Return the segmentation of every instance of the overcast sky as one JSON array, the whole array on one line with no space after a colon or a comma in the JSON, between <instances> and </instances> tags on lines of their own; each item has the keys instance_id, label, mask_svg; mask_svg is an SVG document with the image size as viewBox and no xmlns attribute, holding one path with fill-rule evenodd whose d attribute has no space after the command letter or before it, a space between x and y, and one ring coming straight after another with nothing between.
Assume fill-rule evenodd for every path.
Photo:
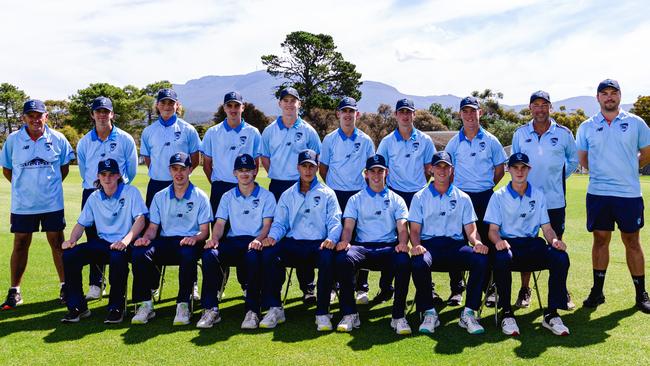
<instances>
[{"instance_id":1,"label":"overcast sky","mask_svg":"<svg viewBox=\"0 0 650 366\"><path fill-rule=\"evenodd\" d=\"M488 88L503 92L506 104L525 104L532 90L545 89L556 100L579 95L594 95L599 80L610 77L620 80L624 102L633 102L637 96L650 94L650 68L649 64L650 22L646 3L641 1L543 1L529 0L507 1L393 1L381 0L365 1L343 0L312 1L104 0L59 0L53 1L3 0L0 18L1 39L0 81L15 84L36 99L64 99L92 82L106 82L121 86L131 84L141 87L151 82L166 79L178 84L207 75L226 75L243 74L262 69L260 55L281 52L280 44L288 33L299 30L332 35L343 57L356 65L364 80L380 81L394 86L403 93L418 95L466 95L473 90Z\"/></svg>"}]
</instances>

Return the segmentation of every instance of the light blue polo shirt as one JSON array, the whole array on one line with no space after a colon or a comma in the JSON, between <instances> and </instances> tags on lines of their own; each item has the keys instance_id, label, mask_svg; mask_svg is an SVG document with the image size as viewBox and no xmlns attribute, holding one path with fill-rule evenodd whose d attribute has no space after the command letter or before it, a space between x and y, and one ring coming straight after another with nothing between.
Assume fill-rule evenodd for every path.
<instances>
[{"instance_id":1,"label":"light blue polo shirt","mask_svg":"<svg viewBox=\"0 0 650 366\"><path fill-rule=\"evenodd\" d=\"M406 203L402 197L386 188L380 192L374 192L368 185L366 188L352 196L348 201L343 218L350 218L356 220L356 241L364 243L384 243L395 242L397 239L396 220L408 220L408 209Z\"/></svg>"},{"instance_id":2,"label":"light blue polo shirt","mask_svg":"<svg viewBox=\"0 0 650 366\"><path fill-rule=\"evenodd\" d=\"M495 167L499 166L505 163L508 158L502 145L496 137L481 127L475 137L471 140L466 138L463 128L450 140L444 150L451 155L454 166L454 185L466 192L470 192L474 193L489 190L494 187L494 175Z\"/></svg>"},{"instance_id":3,"label":"light blue polo shirt","mask_svg":"<svg viewBox=\"0 0 650 366\"><path fill-rule=\"evenodd\" d=\"M436 149L430 137L417 129L413 128L410 138L406 140L403 140L397 129L383 138L377 150L377 154L384 156L389 169L389 173L387 178L388 186L393 189L404 192L417 192L427 183L424 172L424 164L430 164Z\"/></svg>"},{"instance_id":4,"label":"light blue polo shirt","mask_svg":"<svg viewBox=\"0 0 650 366\"><path fill-rule=\"evenodd\" d=\"M609 126L604 117L600 112L582 123L579 127L577 133L577 150L588 151L589 173L589 183L587 193L597 195L634 198L641 197L641 191L639 179L639 168L638 153L640 149L650 145L650 130L644 121L636 115L621 110Z\"/></svg>"},{"instance_id":5,"label":"light blue polo shirt","mask_svg":"<svg viewBox=\"0 0 650 366\"><path fill-rule=\"evenodd\" d=\"M242 120L240 125L235 128L231 128L228 124L226 119L222 122L209 128L206 132L203 139L201 147L201 152L212 159L212 174L210 178L212 182L217 181L221 181L233 183L237 183L237 179L233 174L233 168L236 157L242 154L248 154L255 158L260 156L260 150L261 136L257 128L249 124Z\"/></svg>"},{"instance_id":6,"label":"light blue polo shirt","mask_svg":"<svg viewBox=\"0 0 650 366\"><path fill-rule=\"evenodd\" d=\"M545 195L548 209L553 209L565 207L566 203L564 189L564 180L570 176L576 169L578 165L577 149L573 135L570 130L551 119L551 124L548 130L540 137L535 133L532 121L518 128L512 137L512 153L524 153L529 157L531 168L528 177L528 182L542 190Z\"/></svg>"},{"instance_id":7,"label":"light blue polo shirt","mask_svg":"<svg viewBox=\"0 0 650 366\"><path fill-rule=\"evenodd\" d=\"M331 188L335 190L346 191L360 191L365 185L365 181L362 173L365 167L366 160L374 154L374 144L370 137L362 131L355 128L353 134L349 137L339 128L325 136L323 140L320 162L328 166L328 172L326 178L326 184Z\"/></svg>"},{"instance_id":8,"label":"light blue polo shirt","mask_svg":"<svg viewBox=\"0 0 650 366\"><path fill-rule=\"evenodd\" d=\"M272 226L268 236L277 241L286 236L298 240L319 240L330 239L335 243L339 241L342 229L341 220L341 211L334 191L314 178L311 184L310 190L305 194L300 193L300 182L296 183L282 194L276 208Z\"/></svg>"},{"instance_id":9,"label":"light blue polo shirt","mask_svg":"<svg viewBox=\"0 0 650 366\"><path fill-rule=\"evenodd\" d=\"M275 121L265 128L262 134L262 142L261 155L270 159L271 165L267 176L272 179L283 180L298 180L299 174L296 168L297 165L299 152L306 149L314 150L318 154L320 154L321 148L321 143L318 135L314 128L300 118L289 128L285 127L280 116Z\"/></svg>"},{"instance_id":10,"label":"light blue polo shirt","mask_svg":"<svg viewBox=\"0 0 650 366\"><path fill-rule=\"evenodd\" d=\"M102 239L112 243L120 240L124 238L130 230L134 222L139 216L145 215L149 213L138 189L131 185L119 184L117 191L110 197L105 194L102 190L96 190L90 195L81 213L77 222L84 227L95 225L97 229L98 236Z\"/></svg>"},{"instance_id":11,"label":"light blue polo shirt","mask_svg":"<svg viewBox=\"0 0 650 366\"><path fill-rule=\"evenodd\" d=\"M529 183L524 195L520 196L512 187L512 182L496 191L492 196L489 202L483 222L500 226L500 236L505 239L510 238L533 237L537 237L541 226L550 222L547 211L546 201L543 192L539 189L534 187Z\"/></svg>"},{"instance_id":12,"label":"light blue polo shirt","mask_svg":"<svg viewBox=\"0 0 650 366\"><path fill-rule=\"evenodd\" d=\"M11 213L18 214L37 214L58 211L64 209L61 166L69 164L74 158L74 153L72 147L63 134L50 128L46 125L42 136L35 141L31 139L24 126L10 134L4 144L0 156L0 164L4 167L12 170L11 191Z\"/></svg>"},{"instance_id":13,"label":"light blue polo shirt","mask_svg":"<svg viewBox=\"0 0 650 366\"><path fill-rule=\"evenodd\" d=\"M150 210L150 222L161 226L161 236L181 236L185 237L197 235L200 231L200 225L212 222L212 212L208 196L199 188L190 183L190 184L181 200L176 198L172 184L166 188L156 193L153 199Z\"/></svg>"},{"instance_id":14,"label":"light blue polo shirt","mask_svg":"<svg viewBox=\"0 0 650 366\"><path fill-rule=\"evenodd\" d=\"M200 139L196 130L193 125L174 115L167 121L163 121L161 117L155 122L145 128L142 133L141 139L140 154L150 158L151 162L148 173L150 178L159 181L171 181L172 179L168 166L170 157L177 152L183 152L190 155L200 150Z\"/></svg>"},{"instance_id":15,"label":"light blue polo shirt","mask_svg":"<svg viewBox=\"0 0 650 366\"><path fill-rule=\"evenodd\" d=\"M102 141L98 136L94 128L82 137L77 144L77 158L79 167L79 171L82 178L82 185L84 189L95 189L93 184L97 178L97 167L99 162L110 158L116 160L119 166L122 177L127 184L131 182L136 175L136 171L138 162L136 146L132 136L114 125L106 140Z\"/></svg>"},{"instance_id":16,"label":"light blue polo shirt","mask_svg":"<svg viewBox=\"0 0 650 366\"><path fill-rule=\"evenodd\" d=\"M465 240L463 234L465 225L478 221L471 200L467 194L452 184L444 194L439 194L435 188L433 182L422 189L414 195L409 212L409 217L408 221L417 223L421 225L421 239L426 240L436 237L448 237L454 240Z\"/></svg>"},{"instance_id":17,"label":"light blue polo shirt","mask_svg":"<svg viewBox=\"0 0 650 366\"><path fill-rule=\"evenodd\" d=\"M273 218L276 205L275 198L272 193L256 184L256 186L249 197L244 196L237 187L230 190L223 195L216 212L215 219L222 219L226 221L230 220L230 229L227 234L228 237L239 236L252 236L257 237L261 232L264 218Z\"/></svg>"}]
</instances>

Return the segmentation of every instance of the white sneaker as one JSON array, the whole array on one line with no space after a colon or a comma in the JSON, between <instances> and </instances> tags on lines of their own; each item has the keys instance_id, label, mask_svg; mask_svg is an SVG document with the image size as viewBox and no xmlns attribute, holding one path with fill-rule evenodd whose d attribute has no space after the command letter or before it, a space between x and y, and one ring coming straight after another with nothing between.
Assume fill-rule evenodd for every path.
<instances>
[{"instance_id":1,"label":"white sneaker","mask_svg":"<svg viewBox=\"0 0 650 366\"><path fill-rule=\"evenodd\" d=\"M177 304L176 313L175 317L173 321L173 325L188 325L190 322L190 315L189 304L186 302L182 302Z\"/></svg>"},{"instance_id":2,"label":"white sneaker","mask_svg":"<svg viewBox=\"0 0 650 366\"><path fill-rule=\"evenodd\" d=\"M561 336L565 336L570 334L568 327L565 326L559 316L554 316L547 322L545 317L543 317L542 326L550 330L553 334Z\"/></svg>"},{"instance_id":3,"label":"white sneaker","mask_svg":"<svg viewBox=\"0 0 650 366\"><path fill-rule=\"evenodd\" d=\"M356 296L356 304L361 305L365 305L369 303L369 301L368 292L364 291L357 291Z\"/></svg>"},{"instance_id":4,"label":"white sneaker","mask_svg":"<svg viewBox=\"0 0 650 366\"><path fill-rule=\"evenodd\" d=\"M244 319L241 324L241 329L257 329L260 322L258 315L254 312L249 310L246 314Z\"/></svg>"},{"instance_id":5,"label":"white sneaker","mask_svg":"<svg viewBox=\"0 0 650 366\"><path fill-rule=\"evenodd\" d=\"M520 332L515 319L514 317L507 317L502 320L501 324L502 332L507 335L512 336L516 336L520 335Z\"/></svg>"},{"instance_id":6,"label":"white sneaker","mask_svg":"<svg viewBox=\"0 0 650 366\"><path fill-rule=\"evenodd\" d=\"M358 312L354 314L352 314L344 315L342 319L337 326L337 331L342 332L350 332L355 328L359 328L360 324L360 320Z\"/></svg>"},{"instance_id":7,"label":"white sneaker","mask_svg":"<svg viewBox=\"0 0 650 366\"><path fill-rule=\"evenodd\" d=\"M131 324L145 324L151 319L155 317L155 313L153 310L153 306L152 301L145 301L141 303L137 308L135 316L131 319Z\"/></svg>"},{"instance_id":8,"label":"white sneaker","mask_svg":"<svg viewBox=\"0 0 650 366\"><path fill-rule=\"evenodd\" d=\"M484 333L484 328L480 324L477 318L476 318L474 310L467 308L465 308L461 313L459 322L459 326L466 329L469 334L480 334Z\"/></svg>"},{"instance_id":9,"label":"white sneaker","mask_svg":"<svg viewBox=\"0 0 650 366\"><path fill-rule=\"evenodd\" d=\"M259 327L267 329L270 328L275 328L277 324L284 323L286 319L285 316L283 307L271 307L267 313L259 323Z\"/></svg>"},{"instance_id":10,"label":"white sneaker","mask_svg":"<svg viewBox=\"0 0 650 366\"><path fill-rule=\"evenodd\" d=\"M333 303L337 298L337 294L335 290L332 290L330 294L330 303Z\"/></svg>"},{"instance_id":11,"label":"white sneaker","mask_svg":"<svg viewBox=\"0 0 650 366\"><path fill-rule=\"evenodd\" d=\"M411 329L405 317L397 319L393 318L392 318L390 323L391 327L395 330L398 335L408 335L412 333Z\"/></svg>"},{"instance_id":12,"label":"white sneaker","mask_svg":"<svg viewBox=\"0 0 650 366\"><path fill-rule=\"evenodd\" d=\"M331 314L328 314L324 315L316 315L315 320L315 322L317 326L317 331L331 331L333 328L331 321Z\"/></svg>"},{"instance_id":13,"label":"white sneaker","mask_svg":"<svg viewBox=\"0 0 650 366\"><path fill-rule=\"evenodd\" d=\"M198 285L199 284L195 282L193 288L192 297L194 301L200 301L200 293Z\"/></svg>"},{"instance_id":14,"label":"white sneaker","mask_svg":"<svg viewBox=\"0 0 650 366\"><path fill-rule=\"evenodd\" d=\"M102 287L94 285L90 285L87 293L85 297L86 300L95 300L100 299L104 294L105 296L105 291L102 291Z\"/></svg>"},{"instance_id":15,"label":"white sneaker","mask_svg":"<svg viewBox=\"0 0 650 366\"><path fill-rule=\"evenodd\" d=\"M204 309L201 318L197 323L195 327L204 329L208 328L212 328L213 325L221 321L220 313L219 313L218 309L215 308L211 309Z\"/></svg>"},{"instance_id":16,"label":"white sneaker","mask_svg":"<svg viewBox=\"0 0 650 366\"><path fill-rule=\"evenodd\" d=\"M419 333L427 333L431 334L434 333L436 327L440 325L440 322L436 310L433 308L424 312L424 317L422 322L419 328Z\"/></svg>"}]
</instances>

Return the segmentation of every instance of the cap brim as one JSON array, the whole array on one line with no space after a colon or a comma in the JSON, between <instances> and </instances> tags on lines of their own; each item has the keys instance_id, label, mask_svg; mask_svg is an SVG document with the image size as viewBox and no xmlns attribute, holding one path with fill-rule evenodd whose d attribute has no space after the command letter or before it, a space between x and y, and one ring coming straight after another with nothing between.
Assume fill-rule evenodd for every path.
<instances>
[{"instance_id":1,"label":"cap brim","mask_svg":"<svg viewBox=\"0 0 650 366\"><path fill-rule=\"evenodd\" d=\"M449 162L451 161L443 160L439 160L431 165L435 166L438 165L441 163L445 163L450 166L453 167L453 163Z\"/></svg>"},{"instance_id":2,"label":"cap brim","mask_svg":"<svg viewBox=\"0 0 650 366\"><path fill-rule=\"evenodd\" d=\"M311 159L307 160L304 160L299 163L299 165L306 164L304 163L309 163L313 165L318 165L318 164L315 160Z\"/></svg>"},{"instance_id":3,"label":"cap brim","mask_svg":"<svg viewBox=\"0 0 650 366\"><path fill-rule=\"evenodd\" d=\"M404 109L410 110L411 111L415 111L415 108L411 107L403 106L405 107L401 107L396 110L398 111Z\"/></svg>"},{"instance_id":4,"label":"cap brim","mask_svg":"<svg viewBox=\"0 0 650 366\"><path fill-rule=\"evenodd\" d=\"M114 110L111 108L109 108L102 106L101 107L93 108L92 111L98 111L96 110L104 109L112 112Z\"/></svg>"},{"instance_id":5,"label":"cap brim","mask_svg":"<svg viewBox=\"0 0 650 366\"><path fill-rule=\"evenodd\" d=\"M170 167L175 165L179 166L190 167L185 164L186 163L180 162L177 162L169 164Z\"/></svg>"},{"instance_id":6,"label":"cap brim","mask_svg":"<svg viewBox=\"0 0 650 366\"><path fill-rule=\"evenodd\" d=\"M366 168L366 170L368 170L379 167L379 168L388 169L387 167L381 164L373 164L375 165L371 165L371 166Z\"/></svg>"},{"instance_id":7,"label":"cap brim","mask_svg":"<svg viewBox=\"0 0 650 366\"><path fill-rule=\"evenodd\" d=\"M33 112L44 113L48 112L46 110L34 109L30 109L23 111L23 114L28 114L26 113Z\"/></svg>"},{"instance_id":8,"label":"cap brim","mask_svg":"<svg viewBox=\"0 0 650 366\"><path fill-rule=\"evenodd\" d=\"M164 97L157 100L159 102L165 100L171 100L175 102L179 100L172 97Z\"/></svg>"},{"instance_id":9,"label":"cap brim","mask_svg":"<svg viewBox=\"0 0 650 366\"><path fill-rule=\"evenodd\" d=\"M336 111L340 111L344 109L351 109L355 111L359 110L358 109L358 107L352 106L344 106L336 109L338 110Z\"/></svg>"},{"instance_id":10,"label":"cap brim","mask_svg":"<svg viewBox=\"0 0 650 366\"><path fill-rule=\"evenodd\" d=\"M527 163L522 161L518 161L511 164L508 164L508 167L511 167L517 164L522 164L529 167L533 167L529 164L531 163Z\"/></svg>"},{"instance_id":11,"label":"cap brim","mask_svg":"<svg viewBox=\"0 0 650 366\"><path fill-rule=\"evenodd\" d=\"M544 100L549 103L551 103L550 99L548 98L547 98L540 96L536 96L530 99L530 103L533 103L535 100L540 99Z\"/></svg>"},{"instance_id":12,"label":"cap brim","mask_svg":"<svg viewBox=\"0 0 650 366\"><path fill-rule=\"evenodd\" d=\"M236 99L228 99L230 100L226 100L225 99L224 104L226 104L230 102L235 102L240 104L244 104L242 103L244 102Z\"/></svg>"},{"instance_id":13,"label":"cap brim","mask_svg":"<svg viewBox=\"0 0 650 366\"><path fill-rule=\"evenodd\" d=\"M467 104L462 106L459 108L461 110L466 107L469 107L476 110L480 109L480 106L478 105L471 104Z\"/></svg>"}]
</instances>

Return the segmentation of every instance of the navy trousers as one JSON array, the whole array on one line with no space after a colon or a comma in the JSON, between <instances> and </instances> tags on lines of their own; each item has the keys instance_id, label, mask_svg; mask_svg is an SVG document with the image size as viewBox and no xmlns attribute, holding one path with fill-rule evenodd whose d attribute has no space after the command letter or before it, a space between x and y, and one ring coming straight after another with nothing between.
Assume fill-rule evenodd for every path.
<instances>
[{"instance_id":1,"label":"navy trousers","mask_svg":"<svg viewBox=\"0 0 650 366\"><path fill-rule=\"evenodd\" d=\"M100 287L102 286L102 277L105 270L105 264L99 264L96 266L94 265L89 267L89 284L94 285ZM85 227L86 240L89 241L93 240L98 239L98 236L95 225ZM90 189L84 189L82 193L82 199L81 208L83 209L87 200L92 193L97 189L92 188Z\"/></svg>"}]
</instances>

